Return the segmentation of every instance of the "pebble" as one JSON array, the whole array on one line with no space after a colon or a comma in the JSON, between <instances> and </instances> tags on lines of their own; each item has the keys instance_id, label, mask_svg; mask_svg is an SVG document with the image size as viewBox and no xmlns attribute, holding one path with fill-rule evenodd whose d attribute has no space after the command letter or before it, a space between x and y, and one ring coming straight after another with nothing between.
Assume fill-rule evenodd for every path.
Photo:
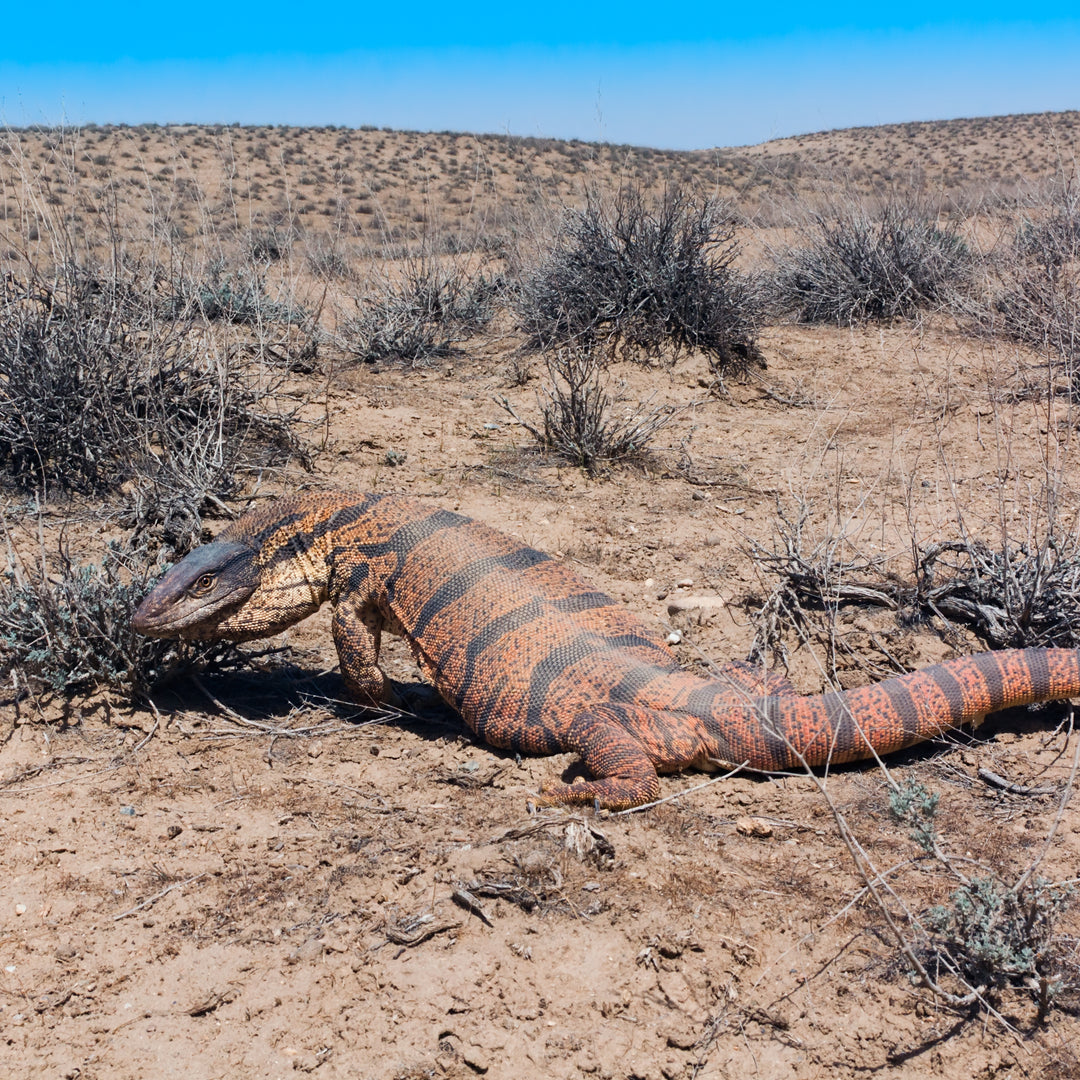
<instances>
[{"instance_id":1,"label":"pebble","mask_svg":"<svg viewBox=\"0 0 1080 1080\"><path fill-rule=\"evenodd\" d=\"M772 836L773 832L772 826L765 821L759 818L744 817L739 819L735 824L736 831L743 835L764 838Z\"/></svg>"}]
</instances>

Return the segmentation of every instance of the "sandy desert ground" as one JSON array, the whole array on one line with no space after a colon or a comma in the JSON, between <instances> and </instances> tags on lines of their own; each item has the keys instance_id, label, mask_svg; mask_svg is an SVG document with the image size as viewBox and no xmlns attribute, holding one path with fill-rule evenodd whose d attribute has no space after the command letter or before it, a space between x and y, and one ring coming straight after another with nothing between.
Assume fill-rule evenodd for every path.
<instances>
[{"instance_id":1,"label":"sandy desert ground","mask_svg":"<svg viewBox=\"0 0 1080 1080\"><path fill-rule=\"evenodd\" d=\"M343 701L326 611L285 634L286 663L174 681L135 703L114 692L26 696L10 678L0 715L0 1072L9 1077L143 1078L182 1069L186 1077L562 1077L647 1078L1066 1077L1080 1075L1080 907L1063 904L1052 944L1064 983L1046 1017L1032 988L1015 984L959 1010L916 984L889 923L949 902L957 883L889 814L889 787L915 781L937 794L940 841L959 865L989 867L1011 882L1033 863L1049 882L1075 881L1080 860L1080 814L1070 794L1077 741L1065 705L1017 711L878 764L836 768L823 777L664 777L664 804L637 814L526 809L544 780L581 775L572 756L519 759L481 744L452 712L422 699L416 715L376 719ZM717 388L705 358L689 352L672 364L612 363L606 374L618 410L645 400L680 409L643 462L589 472L542 454L498 399L535 422L545 373L506 320L429 364L356 363L335 336L358 289L356 275L320 273L331 253L365 273L436 225L471 257L507 260L506 243L581 197L583 180L699 183L737 201L748 266L790 229L784 208L845 172L865 189L915 172L942 197L1002 204L1053 176L1076 150L1078 113L825 133L752 148L694 154L443 134L178 128L5 133L4 263L18 279L25 254L57 234L44 224L112 214L128 247L153 229L194 259L244 238L286 245L267 271L268 288L301 296L327 331L313 360L287 373L314 465L267 473L228 504L299 487L406 492L470 514L564 560L655 626L680 631L679 657L688 667L748 656L760 624L752 617L778 583L763 559L803 511L804 544L910 576L915 546L970 535L992 544L1038 542L1051 515L1064 536L1080 511L1076 407L1042 353L943 312L847 327L776 321L759 332L766 368ZM853 685L985 647L974 633L936 621L906 622L882 606L845 604L781 639L799 692ZM57 494L35 515L26 492L8 489L2 502L9 554L67 543L88 560L125 532L114 499ZM874 902L837 826L837 813L888 890L884 908ZM407 647L390 640L383 666L405 684L420 680ZM204 523L214 533L226 522L211 505Z\"/></svg>"}]
</instances>

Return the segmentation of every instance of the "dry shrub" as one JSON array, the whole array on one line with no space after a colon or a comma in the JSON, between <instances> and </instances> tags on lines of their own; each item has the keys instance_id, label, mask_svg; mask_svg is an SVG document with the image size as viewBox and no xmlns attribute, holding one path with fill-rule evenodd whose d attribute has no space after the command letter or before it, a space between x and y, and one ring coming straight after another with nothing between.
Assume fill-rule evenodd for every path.
<instances>
[{"instance_id":1,"label":"dry shrub","mask_svg":"<svg viewBox=\"0 0 1080 1080\"><path fill-rule=\"evenodd\" d=\"M604 380L602 366L592 352L578 348L567 348L546 354L548 381L543 389L540 403L542 427L521 420L504 397L500 402L535 438L539 447L595 474L604 463L642 459L656 434L676 413L670 408L639 404L625 409L620 417L614 416L614 406Z\"/></svg>"},{"instance_id":2,"label":"dry shrub","mask_svg":"<svg viewBox=\"0 0 1080 1080\"><path fill-rule=\"evenodd\" d=\"M376 275L364 294L354 297L355 313L343 319L338 332L343 346L357 360L370 363L396 361L416 365L450 355L459 343L479 333L494 315L498 283L464 258L435 255L426 244L420 251L406 256L401 267L388 266Z\"/></svg>"},{"instance_id":3,"label":"dry shrub","mask_svg":"<svg viewBox=\"0 0 1080 1080\"><path fill-rule=\"evenodd\" d=\"M914 196L892 196L877 208L854 195L822 212L813 212L798 228L800 244L772 254L776 266L767 290L774 308L803 322L845 325L912 316L920 310L946 305L969 286L975 259L960 235L950 226L939 223L940 213Z\"/></svg>"},{"instance_id":4,"label":"dry shrub","mask_svg":"<svg viewBox=\"0 0 1080 1080\"><path fill-rule=\"evenodd\" d=\"M825 613L827 625L842 605L866 605L893 609L902 624L939 620L944 630L955 624L973 631L992 648L1080 647L1080 532L1064 533L1052 528L1025 544L1005 540L996 548L969 536L963 540L913 544L914 572L905 578L888 571L882 559L861 554L842 536L827 536L812 542L808 536L808 510L804 505L794 517L779 509L773 549L751 542L751 555L757 566L776 582L765 598L751 605L757 629L755 653L778 649L789 631L802 635L821 632L823 621L812 618L812 613ZM836 644L829 630L830 649Z\"/></svg>"},{"instance_id":5,"label":"dry shrub","mask_svg":"<svg viewBox=\"0 0 1080 1080\"><path fill-rule=\"evenodd\" d=\"M983 325L1046 352L1049 358L1063 362L1074 398L1080 393L1080 195L1074 178L1057 181L1043 198L1036 199L1020 209L1015 227L1003 245L991 255L989 302L980 314Z\"/></svg>"},{"instance_id":6,"label":"dry shrub","mask_svg":"<svg viewBox=\"0 0 1080 1080\"><path fill-rule=\"evenodd\" d=\"M753 282L732 267L739 250L734 237L734 218L727 206L676 186L668 188L658 202L650 205L640 186L624 185L611 201L590 190L584 209L566 209L550 251L522 273L514 300L519 322L529 347L544 350L571 348L590 354L605 351L631 359L675 358L685 350L703 353L718 372L735 371L761 359L755 340L761 312Z\"/></svg>"},{"instance_id":7,"label":"dry shrub","mask_svg":"<svg viewBox=\"0 0 1080 1080\"><path fill-rule=\"evenodd\" d=\"M177 317L174 296L162 294L158 283L139 267L93 268L75 262L63 264L51 280L35 275L27 285L10 280L0 310L0 473L15 489L46 494L53 489L97 495L114 494L129 481L152 492L151 501L166 501L180 489L193 500L196 513L206 497L226 498L239 486L241 471L306 458L287 417L272 404L282 378L222 347L189 317Z\"/></svg>"}]
</instances>

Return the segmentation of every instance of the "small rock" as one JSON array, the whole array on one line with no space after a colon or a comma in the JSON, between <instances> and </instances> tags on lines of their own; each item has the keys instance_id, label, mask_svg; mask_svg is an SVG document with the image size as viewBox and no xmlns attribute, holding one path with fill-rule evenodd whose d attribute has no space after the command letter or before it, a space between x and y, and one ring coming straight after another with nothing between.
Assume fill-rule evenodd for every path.
<instances>
[{"instance_id":1,"label":"small rock","mask_svg":"<svg viewBox=\"0 0 1080 1080\"><path fill-rule=\"evenodd\" d=\"M482 1074L487 1072L490 1067L490 1060L486 1052L481 1048L475 1045L470 1045L464 1048L462 1055L462 1059L464 1063L476 1072Z\"/></svg>"},{"instance_id":2,"label":"small rock","mask_svg":"<svg viewBox=\"0 0 1080 1080\"><path fill-rule=\"evenodd\" d=\"M737 832L743 835L761 838L766 838L773 835L773 831L772 826L760 818L744 817L737 821L735 827Z\"/></svg>"},{"instance_id":3,"label":"small rock","mask_svg":"<svg viewBox=\"0 0 1080 1080\"><path fill-rule=\"evenodd\" d=\"M676 630L668 634L666 638L667 643L672 646L680 644L682 640L682 636L681 632Z\"/></svg>"},{"instance_id":4,"label":"small rock","mask_svg":"<svg viewBox=\"0 0 1080 1080\"><path fill-rule=\"evenodd\" d=\"M694 583L693 578L685 578L676 582L676 588L689 588L693 587Z\"/></svg>"}]
</instances>

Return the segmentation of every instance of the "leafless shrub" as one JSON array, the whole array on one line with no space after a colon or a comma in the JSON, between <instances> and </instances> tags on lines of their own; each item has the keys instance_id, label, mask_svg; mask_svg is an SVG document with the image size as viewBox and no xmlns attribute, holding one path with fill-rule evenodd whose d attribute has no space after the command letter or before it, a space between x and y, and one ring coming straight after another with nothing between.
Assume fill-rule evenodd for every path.
<instances>
[{"instance_id":1,"label":"leafless shrub","mask_svg":"<svg viewBox=\"0 0 1080 1080\"><path fill-rule=\"evenodd\" d=\"M348 254L342 247L337 237L325 235L309 240L306 255L307 266L318 278L326 280L346 280L352 276L353 268Z\"/></svg>"},{"instance_id":2,"label":"leafless shrub","mask_svg":"<svg viewBox=\"0 0 1080 1080\"><path fill-rule=\"evenodd\" d=\"M272 404L280 376L269 375L217 343L189 319L176 318L170 297L162 298L137 269L97 271L69 262L46 285L39 276L17 288L14 281L0 306L0 473L17 489L45 494L51 488L91 494L114 492L129 480L157 491L153 498L173 498L181 490L194 516L207 496L226 497L237 487L239 470L307 458L286 416Z\"/></svg>"},{"instance_id":3,"label":"leafless shrub","mask_svg":"<svg viewBox=\"0 0 1080 1080\"><path fill-rule=\"evenodd\" d=\"M149 639L135 633L130 624L134 609L161 572L144 547L109 545L99 564L76 564L62 547L51 561L41 551L39 563L26 568L9 558L7 572L0 577L0 679L20 694L85 698L106 687L130 697L136 695L180 670L195 666L220 669L238 665L241 656L231 644L188 644Z\"/></svg>"},{"instance_id":4,"label":"leafless shrub","mask_svg":"<svg viewBox=\"0 0 1080 1080\"><path fill-rule=\"evenodd\" d=\"M291 254L295 236L295 228L273 224L261 229L252 228L248 233L245 253L249 261L255 263L275 262L286 258Z\"/></svg>"},{"instance_id":5,"label":"leafless shrub","mask_svg":"<svg viewBox=\"0 0 1080 1080\"><path fill-rule=\"evenodd\" d=\"M522 423L541 447L594 474L603 463L639 459L646 453L655 434L673 419L674 412L671 408L640 405L626 409L621 417L613 417L613 403L606 388L601 366L594 353L580 348L567 348L546 354L548 379L540 400L542 428L520 419L505 398L500 400L503 407Z\"/></svg>"},{"instance_id":6,"label":"leafless shrub","mask_svg":"<svg viewBox=\"0 0 1080 1080\"><path fill-rule=\"evenodd\" d=\"M991 259L990 304L981 313L981 323L991 330L1003 330L1008 336L1039 349L1064 363L1073 397L1080 396L1080 195L1074 178L1057 183L1046 200L1024 208L1012 234Z\"/></svg>"},{"instance_id":7,"label":"leafless shrub","mask_svg":"<svg viewBox=\"0 0 1080 1080\"><path fill-rule=\"evenodd\" d=\"M800 230L800 245L774 253L775 270L766 288L774 308L803 322L848 325L915 315L918 310L944 305L968 285L975 259L961 236L949 226L939 224L939 213L913 197L892 196L877 210L855 197L824 212L814 212Z\"/></svg>"},{"instance_id":8,"label":"leafless shrub","mask_svg":"<svg viewBox=\"0 0 1080 1080\"><path fill-rule=\"evenodd\" d=\"M732 266L738 252L732 213L721 203L694 196L682 187L670 187L655 206L650 205L640 187L625 184L611 202L591 190L583 210L566 209L551 250L521 276L514 302L529 347L545 350L570 348L593 354L605 350L629 359L674 358L684 351L700 351L722 375L762 360L755 341L761 311L754 284Z\"/></svg>"},{"instance_id":9,"label":"leafless shrub","mask_svg":"<svg viewBox=\"0 0 1080 1080\"><path fill-rule=\"evenodd\" d=\"M915 546L915 572L906 580L886 572L881 560L860 555L836 537L827 538L807 550L805 513L794 521L779 513L778 542L771 552L756 544L751 551L757 565L780 582L758 609L759 651L781 639L783 626L805 628L807 610L835 610L840 604L863 604L894 609L903 623L924 622L938 617L946 627L954 623L969 628L993 648L1080 647L1080 534L1062 537L1052 533L1034 546L1005 542L998 551L973 538Z\"/></svg>"},{"instance_id":10,"label":"leafless shrub","mask_svg":"<svg viewBox=\"0 0 1080 1080\"><path fill-rule=\"evenodd\" d=\"M356 312L342 321L339 334L345 349L359 360L370 363L392 361L419 364L451 354L456 345L483 330L493 315L498 283L463 260L436 256L425 250L407 257L397 276L393 268L382 274L365 294L354 298Z\"/></svg>"}]
</instances>

